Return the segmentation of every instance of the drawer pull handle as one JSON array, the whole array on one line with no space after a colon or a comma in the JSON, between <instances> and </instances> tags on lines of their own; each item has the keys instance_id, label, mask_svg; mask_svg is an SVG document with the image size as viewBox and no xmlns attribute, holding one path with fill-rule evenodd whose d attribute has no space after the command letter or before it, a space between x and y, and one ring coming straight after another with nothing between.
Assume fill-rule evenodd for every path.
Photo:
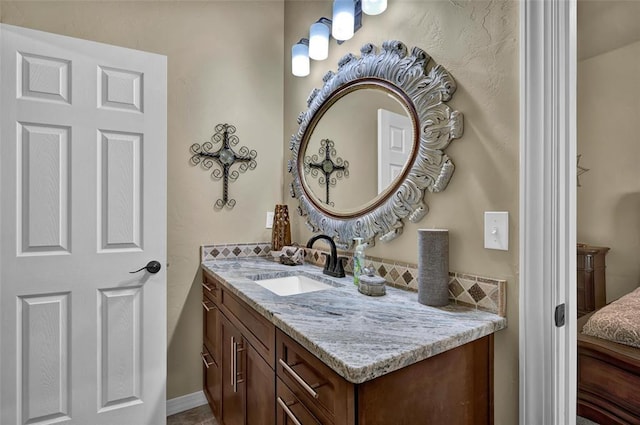
<instances>
[{"instance_id":1,"label":"drawer pull handle","mask_svg":"<svg viewBox=\"0 0 640 425\"><path fill-rule=\"evenodd\" d=\"M210 355L207 353L202 353L201 351L201 358L204 364L207 369L212 365L216 363L213 361L210 363L207 362L206 357Z\"/></svg>"},{"instance_id":2,"label":"drawer pull handle","mask_svg":"<svg viewBox=\"0 0 640 425\"><path fill-rule=\"evenodd\" d=\"M218 288L214 287L213 288L209 286L204 282L202 282L202 285L207 291L212 292L212 291L217 289Z\"/></svg>"},{"instance_id":3,"label":"drawer pull handle","mask_svg":"<svg viewBox=\"0 0 640 425\"><path fill-rule=\"evenodd\" d=\"M302 425L300 421L297 419L293 413L282 399L282 398L278 397L277 400L278 403L283 410L295 425Z\"/></svg>"},{"instance_id":4,"label":"drawer pull handle","mask_svg":"<svg viewBox=\"0 0 640 425\"><path fill-rule=\"evenodd\" d=\"M235 338L231 335L231 384L234 393L237 392L237 369L236 371L237 363L237 354Z\"/></svg>"},{"instance_id":5,"label":"drawer pull handle","mask_svg":"<svg viewBox=\"0 0 640 425\"><path fill-rule=\"evenodd\" d=\"M238 360L237 356L239 352L245 351L245 348L242 348L241 344L236 342L234 336L231 336L231 385L235 394L237 391L237 387L238 383L243 383L244 379L237 380L240 374L237 370L238 366ZM237 348L240 344L241 348Z\"/></svg>"},{"instance_id":6,"label":"drawer pull handle","mask_svg":"<svg viewBox=\"0 0 640 425\"><path fill-rule=\"evenodd\" d=\"M208 312L215 308L214 306L210 306L206 303L211 302L207 300L201 302L204 309Z\"/></svg>"},{"instance_id":7,"label":"drawer pull handle","mask_svg":"<svg viewBox=\"0 0 640 425\"><path fill-rule=\"evenodd\" d=\"M279 362L283 369L295 379L311 396L317 399L319 394L301 377L282 359L279 359Z\"/></svg>"}]
</instances>

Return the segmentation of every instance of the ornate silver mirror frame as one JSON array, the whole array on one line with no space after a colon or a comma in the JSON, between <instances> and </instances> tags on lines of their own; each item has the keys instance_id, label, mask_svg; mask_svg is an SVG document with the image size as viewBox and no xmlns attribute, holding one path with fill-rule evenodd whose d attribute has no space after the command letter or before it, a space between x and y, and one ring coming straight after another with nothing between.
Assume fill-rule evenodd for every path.
<instances>
[{"instance_id":1,"label":"ornate silver mirror frame","mask_svg":"<svg viewBox=\"0 0 640 425\"><path fill-rule=\"evenodd\" d=\"M339 60L337 73L330 71L323 77L324 87L312 91L307 101L308 110L298 116L299 129L292 137L290 143L292 157L287 166L293 177L290 190L291 196L299 200L298 212L306 218L307 226L315 233L320 232L332 237L339 247L350 247L355 237L362 237L367 244L372 245L377 234L380 241L389 241L401 234L404 218L416 223L426 215L428 208L423 199L426 191L439 192L445 189L454 171L454 165L443 151L453 139L461 137L463 130L463 116L444 103L450 100L456 89L455 81L446 69L436 64L426 68L431 61L430 56L420 48L414 47L409 55L406 45L399 41L391 40L383 43L380 53L374 44L364 44L359 58L349 53ZM304 150L316 123L333 103L359 85L376 86L392 91L402 98L411 114L414 125L414 145L413 152L402 176L385 196L361 211L348 215L340 215L327 211L307 190L304 183Z\"/></svg>"}]
</instances>

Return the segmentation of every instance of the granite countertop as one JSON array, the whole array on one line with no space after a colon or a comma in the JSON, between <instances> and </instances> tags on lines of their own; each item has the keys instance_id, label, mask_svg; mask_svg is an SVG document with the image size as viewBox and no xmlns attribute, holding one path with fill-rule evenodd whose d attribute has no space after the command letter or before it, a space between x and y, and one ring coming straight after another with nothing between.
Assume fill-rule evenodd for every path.
<instances>
[{"instance_id":1,"label":"granite countertop","mask_svg":"<svg viewBox=\"0 0 640 425\"><path fill-rule=\"evenodd\" d=\"M417 293L388 287L386 296L370 297L359 293L350 276L343 278L335 278L324 275L321 268L309 265L290 267L260 257L243 259L204 261L202 266L222 281L223 285L351 383L362 383L506 328L506 319L495 314L453 304L436 308L418 304ZM325 290L287 296L279 296L256 284L254 280L286 275L291 273L304 274L337 287Z\"/></svg>"}]
</instances>

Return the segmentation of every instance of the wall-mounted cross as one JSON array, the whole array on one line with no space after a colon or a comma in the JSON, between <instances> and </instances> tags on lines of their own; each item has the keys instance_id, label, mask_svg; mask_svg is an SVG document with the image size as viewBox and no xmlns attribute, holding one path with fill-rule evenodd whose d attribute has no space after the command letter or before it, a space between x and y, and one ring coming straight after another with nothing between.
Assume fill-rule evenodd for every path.
<instances>
[{"instance_id":1,"label":"wall-mounted cross","mask_svg":"<svg viewBox=\"0 0 640 425\"><path fill-rule=\"evenodd\" d=\"M223 197L215 201L215 206L220 209L224 207L233 208L236 203L235 199L229 199L228 194L228 189L229 181L236 181L240 173L257 168L257 163L255 159L258 153L254 150L249 150L246 146L242 146L237 154L233 149L239 142L239 138L235 135L236 129L234 126L225 123L216 125L215 129L216 133L211 137L211 141L206 142L201 145L196 143L192 145L190 150L192 154L191 161L193 165L201 164L207 170L211 169L214 164L218 164L222 169L215 168L210 175L216 180L223 179ZM239 166L236 170L231 170L231 167L238 162ZM215 145L222 144L216 151L213 151Z\"/></svg>"},{"instance_id":2,"label":"wall-mounted cross","mask_svg":"<svg viewBox=\"0 0 640 425\"><path fill-rule=\"evenodd\" d=\"M589 171L591 169L588 169L580 165L581 154L577 155L577 187L581 187L580 180L580 176L585 173Z\"/></svg>"},{"instance_id":3,"label":"wall-mounted cross","mask_svg":"<svg viewBox=\"0 0 640 425\"><path fill-rule=\"evenodd\" d=\"M312 177L316 178L320 172L324 175L318 179L319 185L325 185L326 198L325 203L334 207L334 202L330 202L329 195L329 188L336 185L338 179L349 176L349 163L336 156L336 151L334 141L327 139L322 139L318 155L304 156L304 169L306 173L310 173ZM333 157L337 157L334 162ZM336 177L331 176L335 173ZM321 161L318 159L324 157Z\"/></svg>"}]
</instances>

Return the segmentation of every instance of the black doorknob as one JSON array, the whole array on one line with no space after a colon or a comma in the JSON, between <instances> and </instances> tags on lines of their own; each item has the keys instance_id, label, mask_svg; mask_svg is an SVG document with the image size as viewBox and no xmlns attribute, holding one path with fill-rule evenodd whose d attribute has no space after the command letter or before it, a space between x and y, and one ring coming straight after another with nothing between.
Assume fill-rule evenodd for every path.
<instances>
[{"instance_id":1,"label":"black doorknob","mask_svg":"<svg viewBox=\"0 0 640 425\"><path fill-rule=\"evenodd\" d=\"M154 274L160 271L161 269L161 264L157 261L153 260L149 262L148 261L147 265L137 270L129 272L130 273L136 273L146 269L149 273Z\"/></svg>"}]
</instances>

